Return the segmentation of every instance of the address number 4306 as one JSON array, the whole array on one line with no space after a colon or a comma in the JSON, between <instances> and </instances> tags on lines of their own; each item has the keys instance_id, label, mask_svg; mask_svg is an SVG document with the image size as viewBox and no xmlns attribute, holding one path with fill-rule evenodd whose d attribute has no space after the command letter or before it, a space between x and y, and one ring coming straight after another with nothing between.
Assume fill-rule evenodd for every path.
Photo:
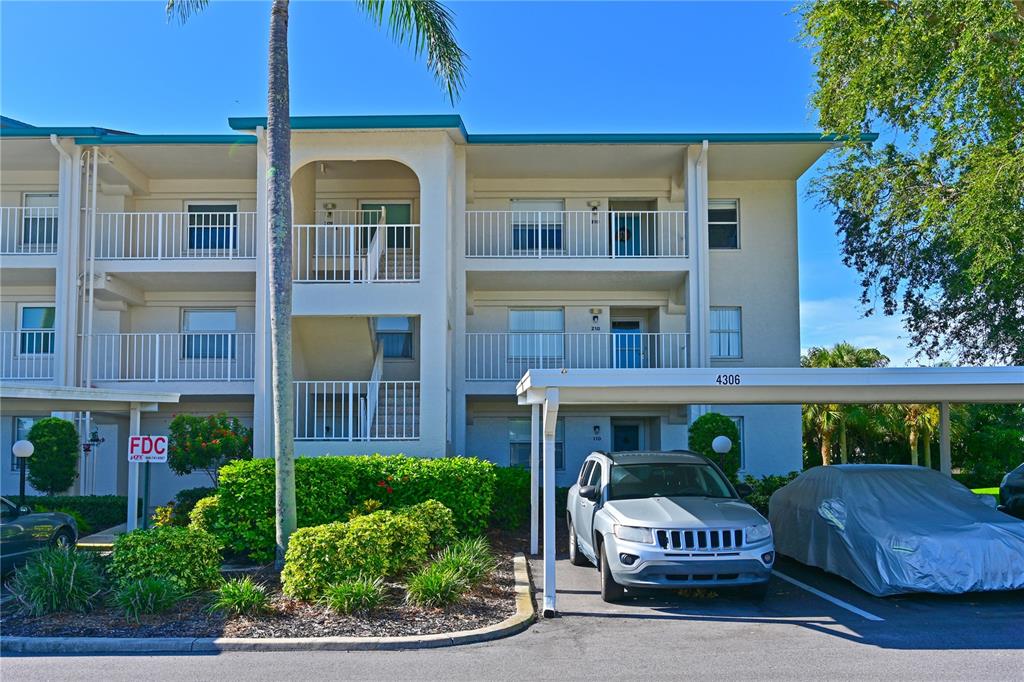
<instances>
[{"instance_id":1,"label":"address number 4306","mask_svg":"<svg viewBox=\"0 0 1024 682\"><path fill-rule=\"evenodd\" d=\"M715 381L716 384L726 386L733 386L741 384L741 376L738 374L717 374Z\"/></svg>"}]
</instances>

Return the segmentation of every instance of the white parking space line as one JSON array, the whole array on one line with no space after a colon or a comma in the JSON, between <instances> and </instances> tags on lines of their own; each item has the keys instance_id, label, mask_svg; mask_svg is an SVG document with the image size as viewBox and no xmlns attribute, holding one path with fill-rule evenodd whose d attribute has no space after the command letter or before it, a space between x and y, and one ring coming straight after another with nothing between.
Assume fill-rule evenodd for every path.
<instances>
[{"instance_id":1,"label":"white parking space line","mask_svg":"<svg viewBox=\"0 0 1024 682\"><path fill-rule=\"evenodd\" d=\"M772 570L772 574L794 585L844 609L871 621L882 622L884 619L871 613L857 607L847 602L822 591L776 570Z\"/></svg>"}]
</instances>

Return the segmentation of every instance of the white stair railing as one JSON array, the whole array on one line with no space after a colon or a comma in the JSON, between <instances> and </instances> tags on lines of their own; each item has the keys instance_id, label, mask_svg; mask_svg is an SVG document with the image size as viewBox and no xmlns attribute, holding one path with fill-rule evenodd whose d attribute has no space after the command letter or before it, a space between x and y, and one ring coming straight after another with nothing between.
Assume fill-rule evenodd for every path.
<instances>
[{"instance_id":1,"label":"white stair railing","mask_svg":"<svg viewBox=\"0 0 1024 682\"><path fill-rule=\"evenodd\" d=\"M416 224L398 225L371 225L317 224L317 225L293 225L293 281L298 283L331 282L361 283L372 282L410 282L419 280L420 225Z\"/></svg>"},{"instance_id":2,"label":"white stair railing","mask_svg":"<svg viewBox=\"0 0 1024 682\"><path fill-rule=\"evenodd\" d=\"M372 441L381 440L414 440L419 438L419 381L379 381L376 412L373 418L369 416L371 401L369 394L371 381L330 381L304 380L294 382L295 392L294 411L296 440Z\"/></svg>"},{"instance_id":3,"label":"white stair railing","mask_svg":"<svg viewBox=\"0 0 1024 682\"><path fill-rule=\"evenodd\" d=\"M368 388L366 402L366 409L365 413L366 419L364 423L364 438L368 438L370 430L370 426L376 420L380 388L380 384L383 372L383 362L384 356L383 345L378 342Z\"/></svg>"}]
</instances>

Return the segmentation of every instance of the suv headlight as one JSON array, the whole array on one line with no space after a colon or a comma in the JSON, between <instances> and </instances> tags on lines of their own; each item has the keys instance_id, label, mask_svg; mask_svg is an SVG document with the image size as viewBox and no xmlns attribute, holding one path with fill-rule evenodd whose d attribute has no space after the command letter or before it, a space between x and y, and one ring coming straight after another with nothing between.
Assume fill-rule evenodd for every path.
<instances>
[{"instance_id":1,"label":"suv headlight","mask_svg":"<svg viewBox=\"0 0 1024 682\"><path fill-rule=\"evenodd\" d=\"M648 544L653 544L653 538L651 529L647 528L625 526L616 524L613 529L616 538L624 541Z\"/></svg>"},{"instance_id":2,"label":"suv headlight","mask_svg":"<svg viewBox=\"0 0 1024 682\"><path fill-rule=\"evenodd\" d=\"M748 527L746 529L746 538L747 542L756 542L771 537L772 533L770 524L766 523Z\"/></svg>"}]
</instances>

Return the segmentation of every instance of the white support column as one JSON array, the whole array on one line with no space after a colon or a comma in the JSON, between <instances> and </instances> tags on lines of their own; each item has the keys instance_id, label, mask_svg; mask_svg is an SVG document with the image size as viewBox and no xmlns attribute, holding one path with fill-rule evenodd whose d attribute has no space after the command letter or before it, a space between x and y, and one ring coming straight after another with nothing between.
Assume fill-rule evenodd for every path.
<instances>
[{"instance_id":1,"label":"white support column","mask_svg":"<svg viewBox=\"0 0 1024 682\"><path fill-rule=\"evenodd\" d=\"M950 421L949 402L940 402L940 471L948 476L951 476L951 444Z\"/></svg>"},{"instance_id":2,"label":"white support column","mask_svg":"<svg viewBox=\"0 0 1024 682\"><path fill-rule=\"evenodd\" d=\"M541 421L540 416L541 404L532 404L531 409L531 439L530 464L530 554L535 556L538 552L539 498L539 462Z\"/></svg>"},{"instance_id":3,"label":"white support column","mask_svg":"<svg viewBox=\"0 0 1024 682\"><path fill-rule=\"evenodd\" d=\"M138 526L138 518L137 509L139 493L139 462L128 462L128 472L127 531L134 531ZM140 406L133 402L130 407L130 413L129 436L135 436L140 435L141 424L140 413Z\"/></svg>"},{"instance_id":4,"label":"white support column","mask_svg":"<svg viewBox=\"0 0 1024 682\"><path fill-rule=\"evenodd\" d=\"M556 548L555 533L556 520L555 507L555 443L559 402L559 390L555 388L548 388L545 396L543 419L544 448L543 467L544 507L544 527L543 616L549 618L554 617L556 613L556 594L555 559Z\"/></svg>"}]
</instances>

